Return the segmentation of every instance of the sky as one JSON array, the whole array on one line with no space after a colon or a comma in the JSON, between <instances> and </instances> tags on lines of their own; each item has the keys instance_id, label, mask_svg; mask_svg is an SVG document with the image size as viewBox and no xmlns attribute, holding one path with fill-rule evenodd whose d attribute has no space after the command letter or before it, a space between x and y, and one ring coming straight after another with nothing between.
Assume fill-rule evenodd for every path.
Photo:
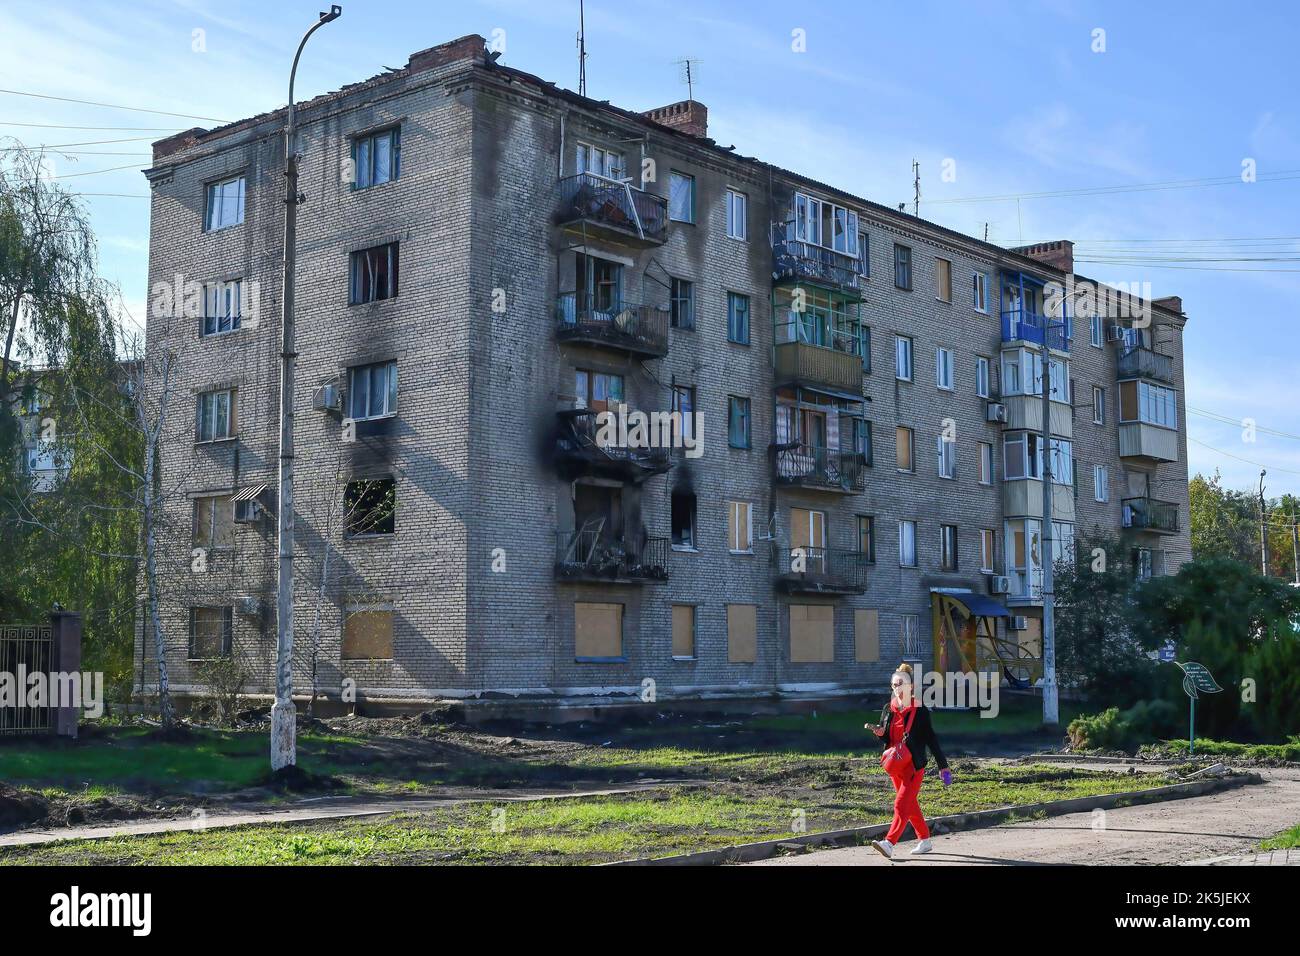
<instances>
[{"instance_id":1,"label":"sky","mask_svg":"<svg viewBox=\"0 0 1300 956\"><path fill-rule=\"evenodd\" d=\"M1189 320L1185 334L1186 395L1179 410L1188 423L1190 472L1221 472L1227 486L1255 490L1266 466L1266 494L1300 493L1300 137L1300 7L1292 3L1090 2L1067 0L869 0L789 3L704 0L586 0L588 95L640 111L686 98L679 60L695 59L695 97L709 107L710 135L720 143L887 205L913 200L913 160L920 162L921 217L1006 246L1062 238L1076 241L1076 270L1100 281L1149 284L1152 296L1181 295ZM100 242L101 272L119 285L134 314L143 317L147 283L149 143L175 130L235 120L284 105L292 51L323 5L316 0L115 0L5 0L0 7L0 97L0 136L63 148L52 159L53 176L82 195ZM405 64L410 52L476 32L504 48L502 62L576 89L578 0L461 0L455 4L405 0L345 0L343 17L315 33L299 67L297 94L303 99ZM29 94L109 104L93 106Z\"/></svg>"}]
</instances>

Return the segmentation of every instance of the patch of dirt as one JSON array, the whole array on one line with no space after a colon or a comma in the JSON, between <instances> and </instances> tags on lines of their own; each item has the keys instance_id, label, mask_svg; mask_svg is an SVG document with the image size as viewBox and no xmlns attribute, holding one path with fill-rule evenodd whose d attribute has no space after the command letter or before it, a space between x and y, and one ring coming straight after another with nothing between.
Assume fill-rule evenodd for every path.
<instances>
[{"instance_id":1,"label":"patch of dirt","mask_svg":"<svg viewBox=\"0 0 1300 956\"><path fill-rule=\"evenodd\" d=\"M0 828L11 829L29 825L44 819L49 811L49 802L41 795L31 791L21 790L0 783Z\"/></svg>"},{"instance_id":2,"label":"patch of dirt","mask_svg":"<svg viewBox=\"0 0 1300 956\"><path fill-rule=\"evenodd\" d=\"M76 827L140 819L171 818L187 815L194 805L190 802L168 798L167 802L149 802L127 796L113 796L84 799L64 797L48 798L34 791L16 788L0 783L0 832L45 827Z\"/></svg>"}]
</instances>

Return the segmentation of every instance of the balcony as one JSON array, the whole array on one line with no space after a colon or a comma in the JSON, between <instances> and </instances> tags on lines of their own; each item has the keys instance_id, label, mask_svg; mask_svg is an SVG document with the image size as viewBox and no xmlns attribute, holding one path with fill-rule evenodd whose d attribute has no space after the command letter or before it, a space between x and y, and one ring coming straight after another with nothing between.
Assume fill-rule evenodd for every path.
<instances>
[{"instance_id":1,"label":"balcony","mask_svg":"<svg viewBox=\"0 0 1300 956\"><path fill-rule=\"evenodd\" d=\"M1146 463L1173 462L1179 459L1179 435L1178 430L1141 422L1121 422L1118 427L1119 439L1119 454L1121 458L1134 458Z\"/></svg>"},{"instance_id":2,"label":"balcony","mask_svg":"<svg viewBox=\"0 0 1300 956\"><path fill-rule=\"evenodd\" d=\"M667 355L669 338L669 310L665 307L639 305L624 301L617 302L605 307L589 293L568 292L558 295L556 310L556 336L559 341L610 347L645 357L655 358Z\"/></svg>"},{"instance_id":3,"label":"balcony","mask_svg":"<svg viewBox=\"0 0 1300 956\"><path fill-rule=\"evenodd\" d=\"M1123 517L1123 527L1147 531L1159 534L1178 534L1180 530L1179 511L1177 503L1158 500L1146 497L1122 499Z\"/></svg>"},{"instance_id":4,"label":"balcony","mask_svg":"<svg viewBox=\"0 0 1300 956\"><path fill-rule=\"evenodd\" d=\"M773 240L773 280L775 285L814 285L839 294L854 301L861 301L859 263L855 257L803 241L776 236Z\"/></svg>"},{"instance_id":5,"label":"balcony","mask_svg":"<svg viewBox=\"0 0 1300 956\"><path fill-rule=\"evenodd\" d=\"M672 467L671 448L623 446L601 442L601 430L597 420L598 412L590 409L569 409L557 412L557 431L555 443L556 467L561 477L567 480L588 476L634 483L639 483L650 477L666 472Z\"/></svg>"},{"instance_id":6,"label":"balcony","mask_svg":"<svg viewBox=\"0 0 1300 956\"><path fill-rule=\"evenodd\" d=\"M627 542L610 539L597 530L579 530L557 532L555 575L557 580L596 583L633 584L667 581L668 575L669 540L661 537L645 537L639 546L634 547Z\"/></svg>"},{"instance_id":7,"label":"balcony","mask_svg":"<svg viewBox=\"0 0 1300 956\"><path fill-rule=\"evenodd\" d=\"M1040 606L1043 602L1043 569L1038 566L1021 569L1007 569L1007 575L1010 587L1008 592L1005 596L1006 604L1013 607Z\"/></svg>"},{"instance_id":8,"label":"balcony","mask_svg":"<svg viewBox=\"0 0 1300 956\"><path fill-rule=\"evenodd\" d=\"M781 548L778 555L779 571L776 583L778 590L790 594L848 595L865 593L866 575L869 564L867 555L856 551L822 548L800 547L796 548Z\"/></svg>"},{"instance_id":9,"label":"balcony","mask_svg":"<svg viewBox=\"0 0 1300 956\"><path fill-rule=\"evenodd\" d=\"M1044 482L1040 479L1003 479L1002 484L1003 512L1006 517L1020 517L1041 518L1043 511ZM1075 500L1073 486L1051 481L1053 520L1072 524L1075 520Z\"/></svg>"},{"instance_id":10,"label":"balcony","mask_svg":"<svg viewBox=\"0 0 1300 956\"><path fill-rule=\"evenodd\" d=\"M865 466L860 454L793 442L769 446L773 461L773 479L779 485L811 490L827 491L845 494L860 494L865 488Z\"/></svg>"},{"instance_id":11,"label":"balcony","mask_svg":"<svg viewBox=\"0 0 1300 956\"><path fill-rule=\"evenodd\" d=\"M861 357L846 349L825 347L797 341L778 343L775 347L775 387L792 385L808 387L817 390L827 390L860 403L863 392L863 366Z\"/></svg>"},{"instance_id":12,"label":"balcony","mask_svg":"<svg viewBox=\"0 0 1300 956\"><path fill-rule=\"evenodd\" d=\"M1117 364L1117 378L1121 380L1136 378L1144 378L1175 385L1172 357L1144 347L1125 347L1119 352Z\"/></svg>"},{"instance_id":13,"label":"balcony","mask_svg":"<svg viewBox=\"0 0 1300 956\"><path fill-rule=\"evenodd\" d=\"M1003 428L1010 431L1025 430L1042 432L1042 397L1038 395L1006 395L999 400L1007 407L1007 418ZM1053 435L1065 438L1072 438L1073 426L1073 409L1070 404L1052 400L1050 404L1050 428Z\"/></svg>"},{"instance_id":14,"label":"balcony","mask_svg":"<svg viewBox=\"0 0 1300 956\"><path fill-rule=\"evenodd\" d=\"M668 220L666 200L625 183L591 173L584 173L560 179L560 204L555 217L556 223L580 234L642 248L661 245L667 237Z\"/></svg>"},{"instance_id":15,"label":"balcony","mask_svg":"<svg viewBox=\"0 0 1300 956\"><path fill-rule=\"evenodd\" d=\"M1001 335L1003 343L1021 341L1041 345L1046 341L1047 347L1060 351L1068 351L1069 347L1065 323L1026 309L1015 309L1002 312L1001 319Z\"/></svg>"}]
</instances>

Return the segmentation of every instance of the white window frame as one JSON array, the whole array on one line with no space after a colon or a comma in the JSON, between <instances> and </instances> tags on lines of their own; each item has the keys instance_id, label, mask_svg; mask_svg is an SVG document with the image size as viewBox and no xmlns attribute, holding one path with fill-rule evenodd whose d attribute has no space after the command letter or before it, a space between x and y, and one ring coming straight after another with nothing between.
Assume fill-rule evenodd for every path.
<instances>
[{"instance_id":1,"label":"white window frame","mask_svg":"<svg viewBox=\"0 0 1300 956\"><path fill-rule=\"evenodd\" d=\"M797 241L804 242L842 253L856 259L859 255L858 248L859 217L856 211L805 193L796 192L794 199L794 237ZM825 236L822 227L822 210L825 206L830 209L831 236ZM839 236L843 236L843 241L837 244L836 227L839 223Z\"/></svg>"},{"instance_id":2,"label":"white window frame","mask_svg":"<svg viewBox=\"0 0 1300 956\"><path fill-rule=\"evenodd\" d=\"M1100 349L1104 347L1103 321L1101 314L1095 314L1090 317L1090 343L1092 346Z\"/></svg>"},{"instance_id":3,"label":"white window frame","mask_svg":"<svg viewBox=\"0 0 1300 956\"><path fill-rule=\"evenodd\" d=\"M397 376L398 372L396 359L389 361L353 366L348 369L348 420L362 421L393 417L397 414ZM387 379L383 393L384 410L377 412L370 408L369 397L373 394L370 384L371 378L377 369L382 369ZM358 415L350 414L355 411L356 379L359 372L366 372L366 415Z\"/></svg>"},{"instance_id":4,"label":"white window frame","mask_svg":"<svg viewBox=\"0 0 1300 956\"><path fill-rule=\"evenodd\" d=\"M214 232L242 224L245 217L246 189L246 176L242 174L208 183L205 188L205 208L204 231ZM234 201L236 209L234 217L228 220L225 216L226 203ZM227 190L234 186L234 197L227 197Z\"/></svg>"},{"instance_id":5,"label":"white window frame","mask_svg":"<svg viewBox=\"0 0 1300 956\"><path fill-rule=\"evenodd\" d=\"M954 387L954 354L952 350L944 347L936 347L935 365L936 387L941 390L952 391Z\"/></svg>"},{"instance_id":6,"label":"white window frame","mask_svg":"<svg viewBox=\"0 0 1300 956\"><path fill-rule=\"evenodd\" d=\"M988 442L978 442L979 476L979 484L988 486L993 484L994 474L994 465L993 444Z\"/></svg>"},{"instance_id":7,"label":"white window frame","mask_svg":"<svg viewBox=\"0 0 1300 956\"><path fill-rule=\"evenodd\" d=\"M728 500L728 523L730 524L732 510L739 506L743 506L743 512L745 520L744 527L744 539L748 546L738 549L732 546L735 542L728 540L728 549L731 554L753 554L753 505L750 501L734 500ZM741 526L738 521L736 526L739 531Z\"/></svg>"},{"instance_id":8,"label":"white window frame","mask_svg":"<svg viewBox=\"0 0 1300 956\"><path fill-rule=\"evenodd\" d=\"M913 382L914 373L913 352L913 340L909 337L895 334L896 354L896 380ZM905 374L903 374L905 365Z\"/></svg>"},{"instance_id":9,"label":"white window frame","mask_svg":"<svg viewBox=\"0 0 1300 956\"><path fill-rule=\"evenodd\" d=\"M916 540L917 524L915 520L907 519L899 519L898 525L899 567L914 568L918 566L918 557L916 551ZM905 559L910 551L911 563L906 562Z\"/></svg>"},{"instance_id":10,"label":"white window frame","mask_svg":"<svg viewBox=\"0 0 1300 956\"><path fill-rule=\"evenodd\" d=\"M205 338L228 334L240 330L242 322L242 279L231 279L204 284L204 297L203 312L200 335ZM222 328L222 321L228 323L227 328Z\"/></svg>"},{"instance_id":11,"label":"white window frame","mask_svg":"<svg viewBox=\"0 0 1300 956\"><path fill-rule=\"evenodd\" d=\"M958 526L950 524L940 524L940 569L946 571L959 571L958 538ZM951 539L951 551L949 554L949 539Z\"/></svg>"},{"instance_id":12,"label":"white window frame","mask_svg":"<svg viewBox=\"0 0 1300 956\"><path fill-rule=\"evenodd\" d=\"M622 180L626 175L625 159L624 154L580 140L575 146L575 172L580 175L588 173L616 181ZM596 160L596 167L592 166L592 160Z\"/></svg>"},{"instance_id":13,"label":"white window frame","mask_svg":"<svg viewBox=\"0 0 1300 956\"><path fill-rule=\"evenodd\" d=\"M1092 385L1093 401L1093 424L1104 425L1106 420L1106 390L1103 386Z\"/></svg>"},{"instance_id":14,"label":"white window frame","mask_svg":"<svg viewBox=\"0 0 1300 956\"><path fill-rule=\"evenodd\" d=\"M1104 503L1109 501L1109 479L1107 467L1103 465L1094 465L1094 501Z\"/></svg>"},{"instance_id":15,"label":"white window frame","mask_svg":"<svg viewBox=\"0 0 1300 956\"><path fill-rule=\"evenodd\" d=\"M696 180L693 175L675 170L670 170L669 177L669 197L668 211L670 220L694 225L696 221ZM689 187L687 196L688 206L685 218L674 214L673 210L674 196L674 182L678 180L685 181Z\"/></svg>"},{"instance_id":16,"label":"white window frame","mask_svg":"<svg viewBox=\"0 0 1300 956\"><path fill-rule=\"evenodd\" d=\"M977 271L973 274L973 307L978 313L988 314L988 284L989 278L986 273Z\"/></svg>"},{"instance_id":17,"label":"white window frame","mask_svg":"<svg viewBox=\"0 0 1300 956\"><path fill-rule=\"evenodd\" d=\"M956 478L956 442L948 439L943 435L939 435L937 444L938 460L938 476L943 479L952 480Z\"/></svg>"},{"instance_id":18,"label":"white window frame","mask_svg":"<svg viewBox=\"0 0 1300 956\"><path fill-rule=\"evenodd\" d=\"M208 390L199 394L196 427L196 443L203 444L231 440L236 437L236 388ZM208 419L208 402L216 405L218 396L226 395L225 423L221 433L217 435L215 427L211 436L203 437L204 424ZM213 420L215 426L215 416Z\"/></svg>"},{"instance_id":19,"label":"white window frame","mask_svg":"<svg viewBox=\"0 0 1300 956\"><path fill-rule=\"evenodd\" d=\"M987 399L991 397L991 364L989 358L982 356L976 356L976 391L977 397Z\"/></svg>"},{"instance_id":20,"label":"white window frame","mask_svg":"<svg viewBox=\"0 0 1300 956\"><path fill-rule=\"evenodd\" d=\"M747 206L747 194L736 189L728 188L726 192L726 234L730 238L742 241L748 241L747 221L748 217Z\"/></svg>"},{"instance_id":21,"label":"white window frame","mask_svg":"<svg viewBox=\"0 0 1300 956\"><path fill-rule=\"evenodd\" d=\"M995 529L980 529L980 571L990 573L994 572L995 566L997 533Z\"/></svg>"}]
</instances>

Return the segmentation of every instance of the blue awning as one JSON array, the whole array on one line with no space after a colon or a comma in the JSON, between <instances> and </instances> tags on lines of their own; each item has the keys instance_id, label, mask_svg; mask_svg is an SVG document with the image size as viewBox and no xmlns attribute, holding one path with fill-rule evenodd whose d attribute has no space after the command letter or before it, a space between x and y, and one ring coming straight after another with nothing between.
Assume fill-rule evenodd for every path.
<instances>
[{"instance_id":1,"label":"blue awning","mask_svg":"<svg viewBox=\"0 0 1300 956\"><path fill-rule=\"evenodd\" d=\"M1002 604L987 596L973 592L944 589L935 589L959 602L975 615L995 617L1012 617L1011 612Z\"/></svg>"}]
</instances>

